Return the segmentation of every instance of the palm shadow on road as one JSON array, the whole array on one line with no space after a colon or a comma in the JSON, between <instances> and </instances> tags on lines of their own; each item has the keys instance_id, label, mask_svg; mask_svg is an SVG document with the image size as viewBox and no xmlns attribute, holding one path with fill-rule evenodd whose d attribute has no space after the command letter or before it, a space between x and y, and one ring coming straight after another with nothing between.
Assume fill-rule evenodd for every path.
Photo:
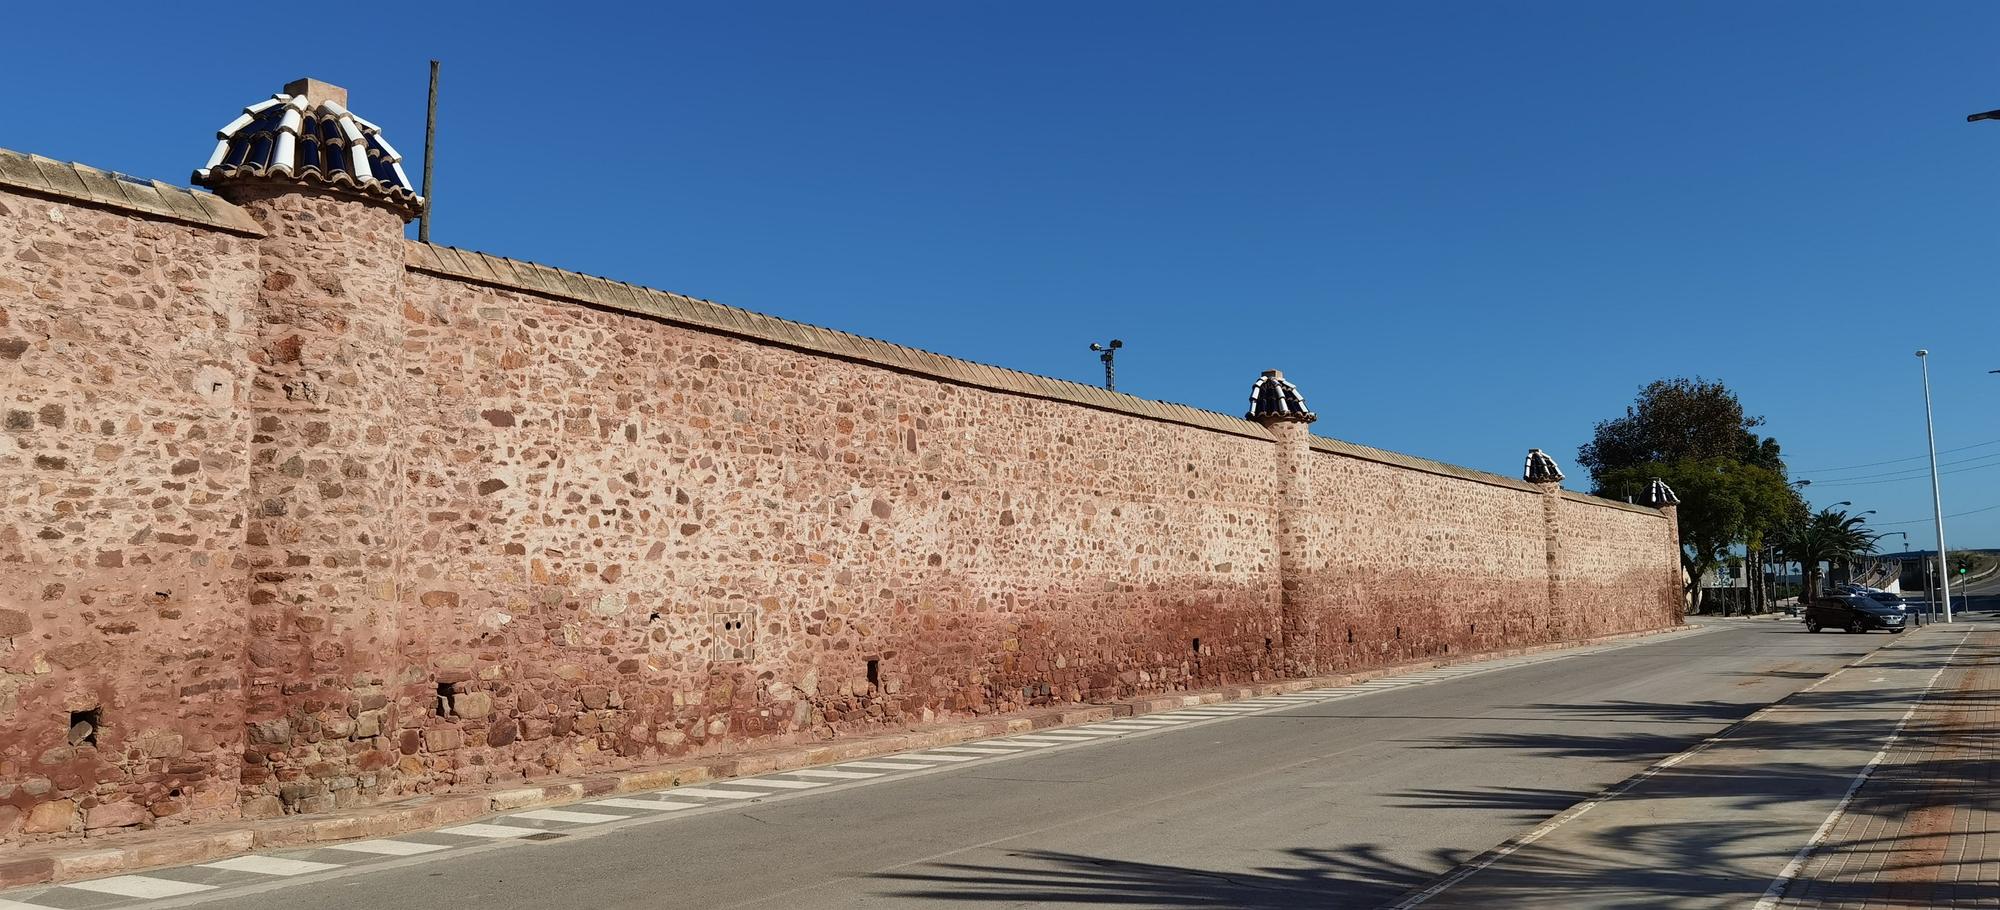
<instances>
[{"instance_id":1,"label":"palm shadow on road","mask_svg":"<svg viewBox=\"0 0 2000 910\"><path fill-rule=\"evenodd\" d=\"M1240 910L1370 907L1382 905L1466 858L1458 851L1432 850L1422 864L1392 859L1379 846L1363 844L1334 849L1298 848L1282 851L1283 862L1247 870L1224 871L1129 861L1058 851L1036 850L1010 852L1008 864L933 863L912 871L877 874L875 878L901 884L890 896L920 902L1087 905L1175 908L1236 908Z\"/></svg>"}]
</instances>

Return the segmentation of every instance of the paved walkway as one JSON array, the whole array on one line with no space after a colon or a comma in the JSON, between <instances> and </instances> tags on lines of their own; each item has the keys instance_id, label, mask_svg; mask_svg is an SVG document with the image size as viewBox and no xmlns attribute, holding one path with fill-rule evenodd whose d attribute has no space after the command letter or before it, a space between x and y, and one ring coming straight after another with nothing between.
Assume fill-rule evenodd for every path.
<instances>
[{"instance_id":1,"label":"paved walkway","mask_svg":"<svg viewBox=\"0 0 2000 910\"><path fill-rule=\"evenodd\" d=\"M1752 908L1762 910L2000 907L2000 683L2000 625L1986 619L1915 631L1724 732L1561 814L1393 906L1400 908L1559 906L1567 908Z\"/></svg>"},{"instance_id":2,"label":"paved walkway","mask_svg":"<svg viewBox=\"0 0 2000 910\"><path fill-rule=\"evenodd\" d=\"M1803 863L1802 871L1775 906L1792 910L1877 910L1881 908L2000 908L2000 628L1982 621L1962 644L1926 700L1915 711L1877 769Z\"/></svg>"}]
</instances>

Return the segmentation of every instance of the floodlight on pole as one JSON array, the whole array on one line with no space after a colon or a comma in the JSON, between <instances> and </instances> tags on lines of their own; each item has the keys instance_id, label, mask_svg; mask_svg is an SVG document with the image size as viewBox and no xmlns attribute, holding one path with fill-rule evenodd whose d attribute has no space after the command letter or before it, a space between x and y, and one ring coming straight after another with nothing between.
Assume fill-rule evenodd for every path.
<instances>
[{"instance_id":1,"label":"floodlight on pole","mask_svg":"<svg viewBox=\"0 0 2000 910\"><path fill-rule=\"evenodd\" d=\"M1122 340L1113 339L1107 344L1092 343L1089 349L1100 353L1100 359L1104 365L1105 375L1105 389L1115 392L1115 384L1114 361L1115 352L1123 346Z\"/></svg>"}]
</instances>

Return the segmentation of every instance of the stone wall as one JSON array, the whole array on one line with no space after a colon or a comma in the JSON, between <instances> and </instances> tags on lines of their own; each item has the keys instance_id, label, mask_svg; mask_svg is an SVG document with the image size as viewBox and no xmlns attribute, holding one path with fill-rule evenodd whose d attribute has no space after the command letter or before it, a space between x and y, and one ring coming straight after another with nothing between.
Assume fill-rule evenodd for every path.
<instances>
[{"instance_id":1,"label":"stone wall","mask_svg":"<svg viewBox=\"0 0 2000 910\"><path fill-rule=\"evenodd\" d=\"M184 219L54 186L0 200L0 367L8 425L0 440L0 699L0 839L37 838L222 815L298 812L1057 704L1376 666L1673 625L1671 523L1659 513L1310 435L1304 423L1267 425L993 368L535 265L403 242L398 219L364 201L282 187L170 201L208 213ZM93 742L69 744L72 714L98 720Z\"/></svg>"},{"instance_id":2,"label":"stone wall","mask_svg":"<svg viewBox=\"0 0 2000 910\"><path fill-rule=\"evenodd\" d=\"M0 190L0 537L0 836L53 835L236 813L243 732L242 660L248 575L243 540L247 504L251 314L259 275L252 237Z\"/></svg>"}]
</instances>

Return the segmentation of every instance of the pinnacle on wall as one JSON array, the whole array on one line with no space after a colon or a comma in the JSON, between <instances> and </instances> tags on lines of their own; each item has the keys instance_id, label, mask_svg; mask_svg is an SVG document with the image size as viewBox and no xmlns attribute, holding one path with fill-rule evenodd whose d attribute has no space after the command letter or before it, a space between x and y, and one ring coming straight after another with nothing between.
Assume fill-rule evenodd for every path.
<instances>
[{"instance_id":1,"label":"pinnacle on wall","mask_svg":"<svg viewBox=\"0 0 2000 910\"><path fill-rule=\"evenodd\" d=\"M282 91L245 109L217 133L217 143L206 165L194 172L193 182L221 192L240 186L290 185L330 190L390 208L409 221L422 212L426 201L416 193L401 165L401 155L389 144L379 127L346 109L347 90L318 80L300 79L286 85Z\"/></svg>"},{"instance_id":2,"label":"pinnacle on wall","mask_svg":"<svg viewBox=\"0 0 2000 910\"><path fill-rule=\"evenodd\" d=\"M1524 464L1523 479L1533 483L1559 483L1566 477L1552 457L1538 448L1531 448L1528 452Z\"/></svg>"},{"instance_id":3,"label":"pinnacle on wall","mask_svg":"<svg viewBox=\"0 0 2000 910\"><path fill-rule=\"evenodd\" d=\"M1314 422L1318 416L1309 410L1301 392L1277 370L1265 370L1254 383L1250 397L1251 408L1246 415L1246 419L1259 422Z\"/></svg>"}]
</instances>

